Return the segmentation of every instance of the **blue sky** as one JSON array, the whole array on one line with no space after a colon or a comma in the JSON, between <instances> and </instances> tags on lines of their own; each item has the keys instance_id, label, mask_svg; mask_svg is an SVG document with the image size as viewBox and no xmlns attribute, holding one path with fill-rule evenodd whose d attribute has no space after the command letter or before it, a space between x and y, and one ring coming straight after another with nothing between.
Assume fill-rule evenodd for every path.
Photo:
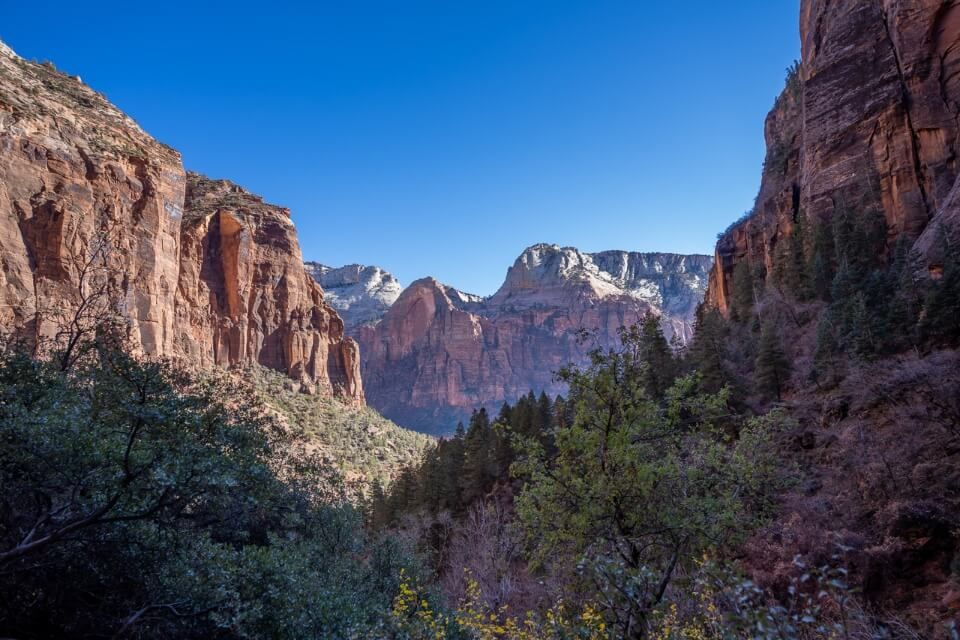
<instances>
[{"instance_id":1,"label":"blue sky","mask_svg":"<svg viewBox=\"0 0 960 640\"><path fill-rule=\"evenodd\" d=\"M763 154L763 120L783 84L786 68L798 55L798 0L683 1L451 0L432 2L409 0L305 3L189 2L140 3L12 2L5 7L0 37L26 58L48 59L104 93L158 139L181 150L186 167L216 177L225 177L292 209L305 257L334 265L356 262L383 265L406 284L427 274L472 293L492 294L522 248L543 240L592 251L612 249L711 253L716 234L751 205L758 188Z\"/></svg>"}]
</instances>

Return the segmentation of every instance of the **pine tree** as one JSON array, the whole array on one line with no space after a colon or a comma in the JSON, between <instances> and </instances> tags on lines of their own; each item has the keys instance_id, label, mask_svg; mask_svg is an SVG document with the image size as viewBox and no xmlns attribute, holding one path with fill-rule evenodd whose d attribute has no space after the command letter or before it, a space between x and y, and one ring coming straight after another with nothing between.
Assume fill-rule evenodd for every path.
<instances>
[{"instance_id":1,"label":"pine tree","mask_svg":"<svg viewBox=\"0 0 960 640\"><path fill-rule=\"evenodd\" d=\"M755 294L753 274L748 261L744 260L735 265L733 273L731 308L731 317L738 322L744 322L751 317Z\"/></svg>"},{"instance_id":2,"label":"pine tree","mask_svg":"<svg viewBox=\"0 0 960 640\"><path fill-rule=\"evenodd\" d=\"M791 366L782 348L780 339L772 324L768 323L763 329L761 336L758 353L755 363L754 379L757 390L766 397L781 400L783 391L789 379Z\"/></svg>"},{"instance_id":3,"label":"pine tree","mask_svg":"<svg viewBox=\"0 0 960 640\"><path fill-rule=\"evenodd\" d=\"M661 399L666 391L672 384L678 374L678 364L673 352L662 331L660 318L648 312L639 325L638 358L643 369L641 379L648 394L652 399Z\"/></svg>"},{"instance_id":4,"label":"pine tree","mask_svg":"<svg viewBox=\"0 0 960 640\"><path fill-rule=\"evenodd\" d=\"M541 435L545 435L549 433L553 426L553 404L545 392L541 392L537 402L538 428Z\"/></svg>"},{"instance_id":5,"label":"pine tree","mask_svg":"<svg viewBox=\"0 0 960 640\"><path fill-rule=\"evenodd\" d=\"M781 290L796 299L802 301L808 299L811 294L804 250L804 228L799 218L790 233L781 240L776 249L773 275L774 281Z\"/></svg>"},{"instance_id":6,"label":"pine tree","mask_svg":"<svg viewBox=\"0 0 960 640\"><path fill-rule=\"evenodd\" d=\"M822 300L829 302L831 298L831 288L834 276L833 263L835 252L832 227L828 224L821 222L816 225L813 237L810 262L808 267L811 287L813 295Z\"/></svg>"},{"instance_id":7,"label":"pine tree","mask_svg":"<svg viewBox=\"0 0 960 640\"><path fill-rule=\"evenodd\" d=\"M440 499L442 508L457 512L461 509L463 503L461 495L460 481L465 455L464 449L465 433L464 427L461 422L457 427L454 437L449 440L441 441L439 445L440 451L440 459L443 483Z\"/></svg>"},{"instance_id":8,"label":"pine tree","mask_svg":"<svg viewBox=\"0 0 960 640\"><path fill-rule=\"evenodd\" d=\"M821 385L832 386L837 382L840 375L839 366L841 350L834 334L833 325L828 314L821 319L817 329L817 341L814 356L814 364L812 375L814 381Z\"/></svg>"},{"instance_id":9,"label":"pine tree","mask_svg":"<svg viewBox=\"0 0 960 640\"><path fill-rule=\"evenodd\" d=\"M388 497L378 477L374 482L371 491L371 495L369 503L369 517L370 525L376 529L380 529L388 525L392 521L392 516L389 511L388 502Z\"/></svg>"},{"instance_id":10,"label":"pine tree","mask_svg":"<svg viewBox=\"0 0 960 640\"><path fill-rule=\"evenodd\" d=\"M468 505L485 495L494 479L494 475L490 469L496 464L491 455L492 431L485 409L473 412L464 442L464 456L460 483L462 504Z\"/></svg>"},{"instance_id":11,"label":"pine tree","mask_svg":"<svg viewBox=\"0 0 960 640\"><path fill-rule=\"evenodd\" d=\"M711 309L703 311L697 321L692 342L687 352L687 362L700 376L702 390L714 394L730 382L730 376L724 363L724 355L726 348L726 329L724 319L717 310Z\"/></svg>"},{"instance_id":12,"label":"pine tree","mask_svg":"<svg viewBox=\"0 0 960 640\"><path fill-rule=\"evenodd\" d=\"M955 345L960 343L960 264L948 242L948 247L944 254L946 258L942 275L934 284L926 299L924 307L924 317L921 328L924 339L932 343Z\"/></svg>"},{"instance_id":13,"label":"pine tree","mask_svg":"<svg viewBox=\"0 0 960 640\"><path fill-rule=\"evenodd\" d=\"M432 513L436 513L441 507L443 484L443 471L438 448L429 448L422 457L417 475L417 505L426 509Z\"/></svg>"}]
</instances>

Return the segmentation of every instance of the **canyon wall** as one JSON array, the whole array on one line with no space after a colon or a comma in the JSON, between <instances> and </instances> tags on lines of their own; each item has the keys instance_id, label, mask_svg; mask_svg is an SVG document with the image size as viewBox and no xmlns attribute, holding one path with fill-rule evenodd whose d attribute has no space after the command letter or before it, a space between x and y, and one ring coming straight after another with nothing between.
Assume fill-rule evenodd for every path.
<instances>
[{"instance_id":1,"label":"canyon wall","mask_svg":"<svg viewBox=\"0 0 960 640\"><path fill-rule=\"evenodd\" d=\"M285 372L305 385L363 401L358 348L343 332L343 322L323 300L322 290L304 270L295 231L287 210L267 204L226 181L210 181L184 171L179 153L148 136L137 124L76 77L65 75L48 63L40 65L25 61L0 45L0 327L34 341L55 338L77 313L94 313L94 301L121 315L132 347L144 354L176 358L198 366L259 364Z\"/></svg>"},{"instance_id":2,"label":"canyon wall","mask_svg":"<svg viewBox=\"0 0 960 640\"><path fill-rule=\"evenodd\" d=\"M743 261L770 274L777 243L792 232L797 221L813 223L828 220L837 209L881 212L887 221L891 242L902 233L914 241L927 269L937 271L942 260L943 233L958 233L957 161L960 108L960 2L936 0L802 0L800 21L802 62L766 120L767 154L760 191L752 214L729 229L718 242L706 300L726 313L735 265Z\"/></svg>"},{"instance_id":3,"label":"canyon wall","mask_svg":"<svg viewBox=\"0 0 960 640\"><path fill-rule=\"evenodd\" d=\"M618 346L618 328L638 322L648 311L661 316L666 334L684 342L691 337L696 306L701 301L711 263L710 257L616 252L590 254L554 245L536 245L526 250L511 267L501 288L489 299L467 294L426 277L406 288L377 324L356 329L363 356L363 374L369 403L386 416L404 426L436 434L449 433L476 408L483 407L496 411L503 402L512 402L529 392L565 393L565 387L554 379L554 373L566 364L586 364L590 350ZM580 335L581 328L591 332L585 340Z\"/></svg>"}]
</instances>

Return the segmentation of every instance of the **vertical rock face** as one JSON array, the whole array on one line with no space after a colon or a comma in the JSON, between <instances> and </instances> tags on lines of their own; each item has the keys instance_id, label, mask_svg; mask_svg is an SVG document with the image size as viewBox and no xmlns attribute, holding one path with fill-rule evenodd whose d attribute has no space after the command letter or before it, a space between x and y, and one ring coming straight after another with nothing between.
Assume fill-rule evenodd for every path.
<instances>
[{"instance_id":1,"label":"vertical rock face","mask_svg":"<svg viewBox=\"0 0 960 640\"><path fill-rule=\"evenodd\" d=\"M81 288L90 288L93 277L110 283L134 346L145 354L183 358L196 365L261 363L315 385L362 400L357 346L343 335L342 321L323 301L322 291L304 271L294 229L287 211L268 205L231 184L186 175L178 153L156 141L91 88L51 67L23 61L5 46L0 48L0 327L33 338L54 336L63 323L65 313L79 304Z\"/></svg>"},{"instance_id":2,"label":"vertical rock face","mask_svg":"<svg viewBox=\"0 0 960 640\"><path fill-rule=\"evenodd\" d=\"M323 288L327 302L340 314L349 332L353 333L356 328L377 323L399 296L403 289L398 280L391 274L376 266L368 266L355 264L336 268L329 267L315 262L306 262L305 266L307 271Z\"/></svg>"},{"instance_id":3,"label":"vertical rock face","mask_svg":"<svg viewBox=\"0 0 960 640\"><path fill-rule=\"evenodd\" d=\"M481 406L494 409L529 392L564 393L564 387L554 379L554 373L567 363L584 364L591 349L618 345L618 328L638 322L648 311L663 316L666 333L682 340L691 335L694 310L702 297L711 263L710 257L612 252L588 254L554 245L537 245L526 250L509 270L504 284L490 299L466 294L429 278L416 281L407 287L376 326L359 328L365 383L370 404L400 424L433 433L451 432L458 421L468 418L471 411ZM594 332L588 340L579 339L580 328Z\"/></svg>"},{"instance_id":4,"label":"vertical rock face","mask_svg":"<svg viewBox=\"0 0 960 640\"><path fill-rule=\"evenodd\" d=\"M933 236L956 227L958 199L950 197L956 182L960 103L960 4L935 0L803 0L800 19L802 61L798 72L777 101L766 122L767 155L761 188L753 215L733 227L719 240L707 300L726 312L733 269L740 260L769 269L776 244L800 218L810 221L827 220L838 207L883 212L892 238L902 233L913 239L926 235L917 246L932 265L937 261Z\"/></svg>"},{"instance_id":5,"label":"vertical rock face","mask_svg":"<svg viewBox=\"0 0 960 640\"><path fill-rule=\"evenodd\" d=\"M132 121L78 79L61 74L50 65L28 64L7 49L0 51L0 321L6 331L15 327L31 336L52 336L61 324L63 311L78 300L80 274L91 265L96 247L102 245L108 270L114 273L132 341L147 352L165 353L173 332L173 312L178 276L177 252L184 194L184 173L177 153L153 140Z\"/></svg>"},{"instance_id":6,"label":"vertical rock face","mask_svg":"<svg viewBox=\"0 0 960 640\"><path fill-rule=\"evenodd\" d=\"M189 172L181 237L180 275L176 311L176 350L203 364L232 365L254 362L287 373L290 377L337 391L346 396L363 399L359 375L359 351L355 342L345 337L343 321L324 300L321 288L305 270L289 210L264 203L262 199L225 180L211 180Z\"/></svg>"}]
</instances>

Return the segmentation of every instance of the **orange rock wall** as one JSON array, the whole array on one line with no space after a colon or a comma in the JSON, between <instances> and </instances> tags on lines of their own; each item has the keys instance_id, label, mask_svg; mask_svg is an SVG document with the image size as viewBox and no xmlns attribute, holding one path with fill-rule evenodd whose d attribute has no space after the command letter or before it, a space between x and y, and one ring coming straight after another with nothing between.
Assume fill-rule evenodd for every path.
<instances>
[{"instance_id":1,"label":"orange rock wall","mask_svg":"<svg viewBox=\"0 0 960 640\"><path fill-rule=\"evenodd\" d=\"M0 45L0 328L33 339L56 334L65 310L78 305L81 280L89 288L92 275L83 276L95 247L103 244L106 263L96 275L110 280L133 347L146 354L179 358L198 365L238 365L257 363L285 372L305 384L363 400L357 345L343 334L342 321L324 301L321 288L305 273L294 227L286 210L268 205L231 184L186 175L178 153L151 138L130 119L78 79L61 73L51 66L28 63Z\"/></svg>"},{"instance_id":2,"label":"orange rock wall","mask_svg":"<svg viewBox=\"0 0 960 640\"><path fill-rule=\"evenodd\" d=\"M887 221L891 239L903 232L914 240L943 222L956 229L956 198L948 198L956 183L960 101L960 4L935 0L802 0L800 22L802 61L797 84L786 88L765 122L768 158L753 215L724 234L717 243L717 258L706 301L726 312L734 266L744 259L756 266L771 266L775 245L802 215L808 221L828 219L838 207L881 210ZM928 237L916 247L933 261L929 248L937 244Z\"/></svg>"}]
</instances>

